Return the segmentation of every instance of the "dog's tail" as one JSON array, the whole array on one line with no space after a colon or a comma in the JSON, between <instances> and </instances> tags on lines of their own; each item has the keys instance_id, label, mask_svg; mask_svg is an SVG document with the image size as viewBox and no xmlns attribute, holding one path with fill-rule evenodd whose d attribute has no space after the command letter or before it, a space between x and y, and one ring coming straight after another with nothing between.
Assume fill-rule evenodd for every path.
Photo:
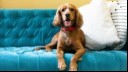
<instances>
[{"instance_id":1,"label":"dog's tail","mask_svg":"<svg viewBox=\"0 0 128 72\"><path fill-rule=\"evenodd\" d=\"M45 46L40 46L34 49L37 51L41 49L45 48Z\"/></svg>"}]
</instances>

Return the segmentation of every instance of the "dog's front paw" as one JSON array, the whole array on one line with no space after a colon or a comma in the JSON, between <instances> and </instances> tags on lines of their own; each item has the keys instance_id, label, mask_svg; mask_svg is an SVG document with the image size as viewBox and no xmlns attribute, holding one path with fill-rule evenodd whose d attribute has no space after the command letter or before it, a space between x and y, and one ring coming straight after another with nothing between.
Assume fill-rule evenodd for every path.
<instances>
[{"instance_id":1,"label":"dog's front paw","mask_svg":"<svg viewBox=\"0 0 128 72\"><path fill-rule=\"evenodd\" d=\"M63 71L64 70L66 69L66 66L65 62L59 62L58 65L59 70Z\"/></svg>"},{"instance_id":2,"label":"dog's front paw","mask_svg":"<svg viewBox=\"0 0 128 72\"><path fill-rule=\"evenodd\" d=\"M77 63L72 63L71 62L69 71L77 71Z\"/></svg>"}]
</instances>

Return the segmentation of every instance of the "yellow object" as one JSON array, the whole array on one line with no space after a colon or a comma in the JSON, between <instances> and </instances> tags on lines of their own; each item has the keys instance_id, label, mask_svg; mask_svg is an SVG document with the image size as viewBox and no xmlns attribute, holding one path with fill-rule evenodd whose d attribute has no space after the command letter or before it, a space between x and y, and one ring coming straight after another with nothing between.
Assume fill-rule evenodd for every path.
<instances>
[{"instance_id":1,"label":"yellow object","mask_svg":"<svg viewBox=\"0 0 128 72\"><path fill-rule=\"evenodd\" d=\"M92 0L0 0L0 8L25 8L40 9L44 8L49 9L47 8L51 9L54 8L58 8L59 5L66 3L70 3L74 4L78 7L82 6L83 5L87 4ZM110 1L112 0L108 0Z\"/></svg>"}]
</instances>

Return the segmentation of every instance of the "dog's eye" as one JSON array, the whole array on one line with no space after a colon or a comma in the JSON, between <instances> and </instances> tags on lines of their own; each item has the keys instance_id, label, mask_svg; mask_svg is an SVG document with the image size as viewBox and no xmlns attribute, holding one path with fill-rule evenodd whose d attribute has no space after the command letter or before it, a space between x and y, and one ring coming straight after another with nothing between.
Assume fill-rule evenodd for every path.
<instances>
[{"instance_id":1,"label":"dog's eye","mask_svg":"<svg viewBox=\"0 0 128 72\"><path fill-rule=\"evenodd\" d=\"M72 11L74 11L74 9L72 8L69 9Z\"/></svg>"},{"instance_id":2,"label":"dog's eye","mask_svg":"<svg viewBox=\"0 0 128 72\"><path fill-rule=\"evenodd\" d=\"M64 10L66 9L62 9L62 12L66 11Z\"/></svg>"}]
</instances>

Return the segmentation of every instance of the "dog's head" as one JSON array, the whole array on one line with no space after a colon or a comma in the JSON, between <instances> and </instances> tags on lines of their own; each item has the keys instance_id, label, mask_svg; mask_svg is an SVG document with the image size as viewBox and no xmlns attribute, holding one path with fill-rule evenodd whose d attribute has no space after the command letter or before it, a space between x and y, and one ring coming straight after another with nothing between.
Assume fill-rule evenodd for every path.
<instances>
[{"instance_id":1,"label":"dog's head","mask_svg":"<svg viewBox=\"0 0 128 72\"><path fill-rule=\"evenodd\" d=\"M72 26L79 28L82 26L83 22L83 21L82 17L80 13L76 7L77 6L75 6L71 4L65 4L61 6L59 6L59 7L54 18L53 23L55 26L69 27L73 27Z\"/></svg>"}]
</instances>

